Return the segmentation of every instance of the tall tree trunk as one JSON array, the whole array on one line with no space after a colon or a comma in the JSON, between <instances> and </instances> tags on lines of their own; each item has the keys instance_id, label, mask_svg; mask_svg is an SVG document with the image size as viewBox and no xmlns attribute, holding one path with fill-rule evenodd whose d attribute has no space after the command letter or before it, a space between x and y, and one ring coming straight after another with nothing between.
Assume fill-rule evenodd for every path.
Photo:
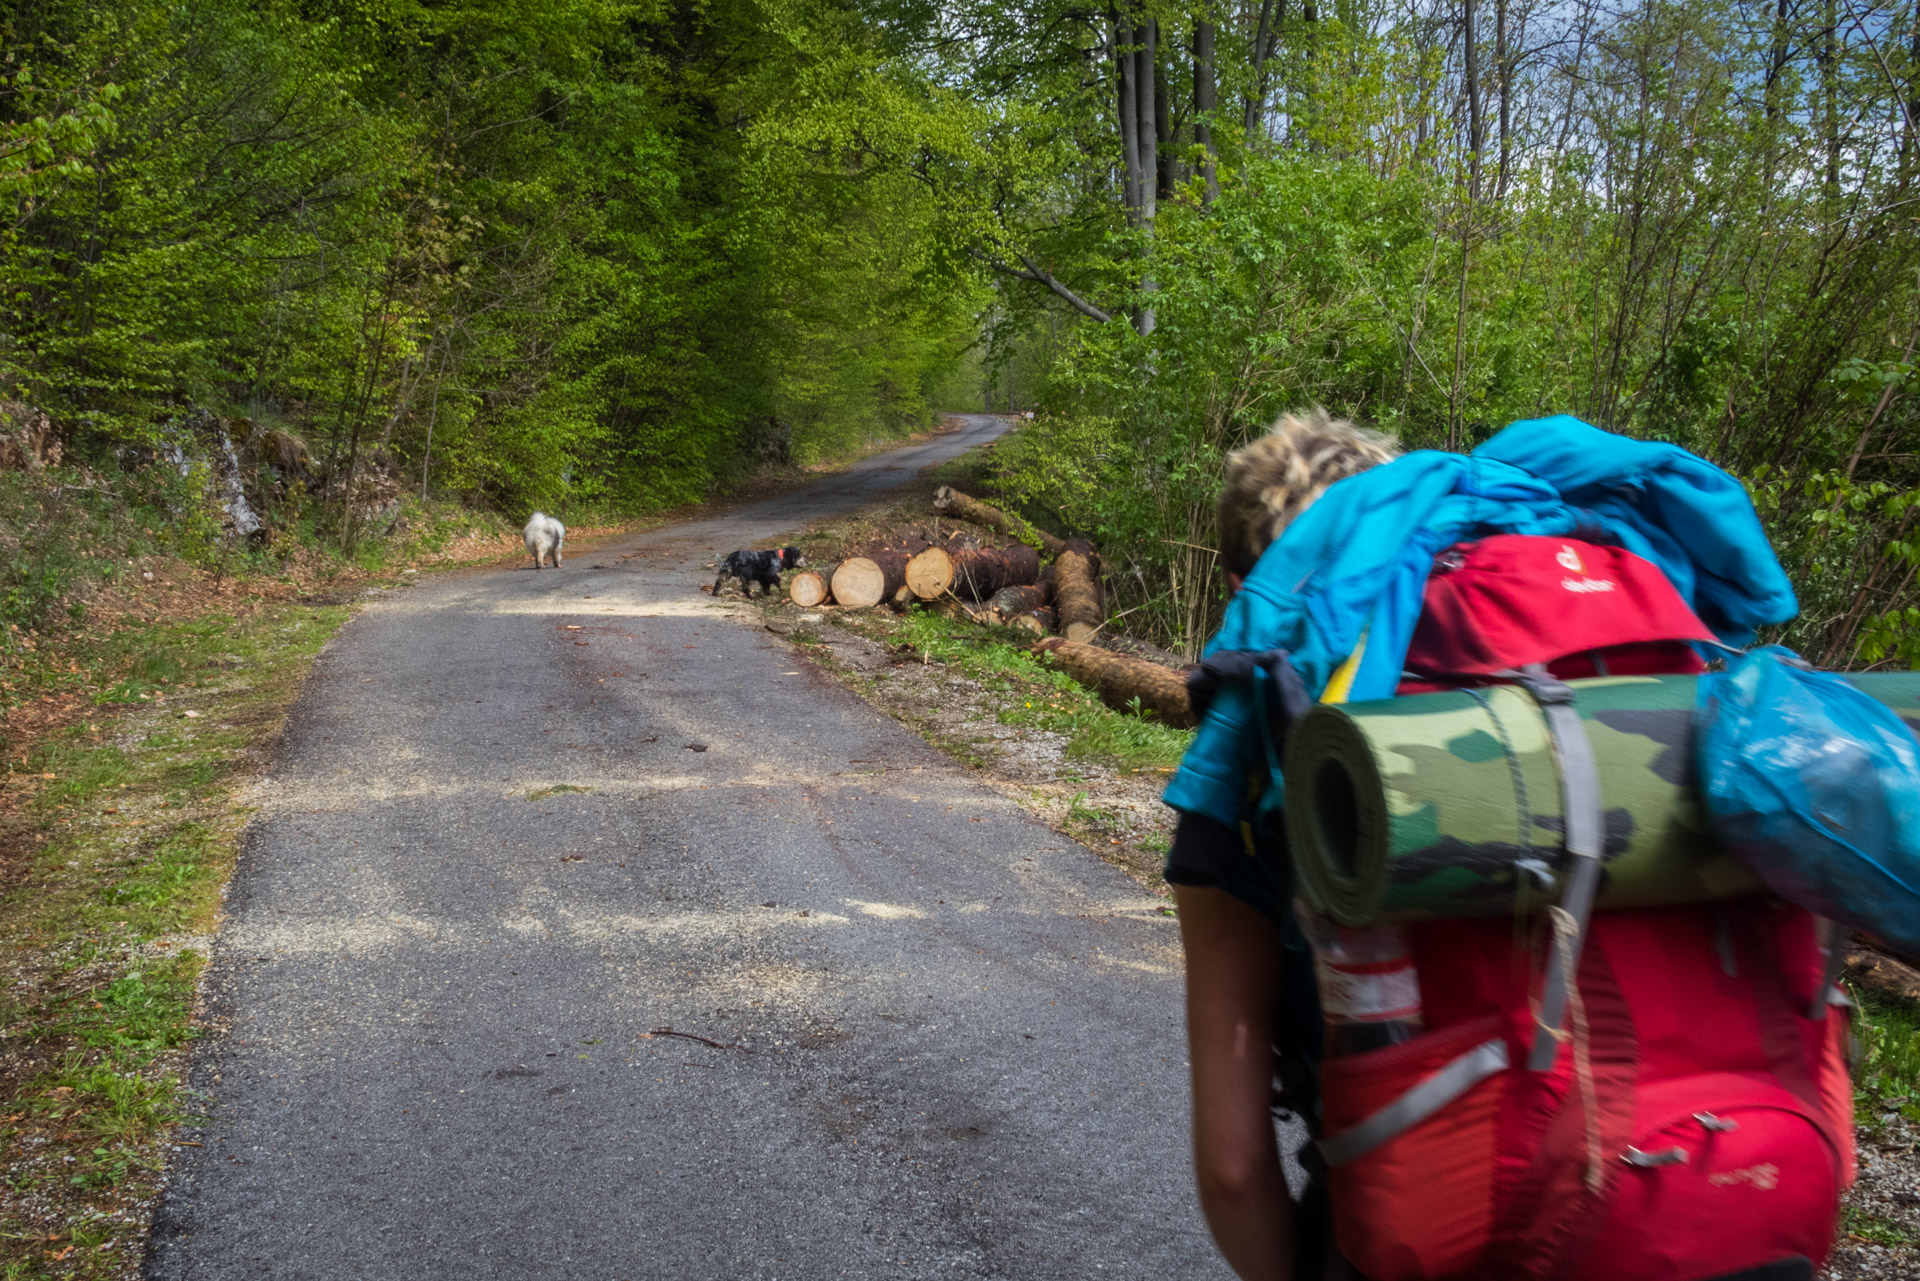
<instances>
[{"instance_id":1,"label":"tall tree trunk","mask_svg":"<svg viewBox=\"0 0 1920 1281\"><path fill-rule=\"evenodd\" d=\"M1158 147L1160 128L1157 106L1164 96L1157 72L1157 20L1149 16L1136 27L1135 75L1134 83L1141 191L1140 200L1143 222L1150 224L1153 219L1157 195Z\"/></svg>"},{"instance_id":2,"label":"tall tree trunk","mask_svg":"<svg viewBox=\"0 0 1920 1281\"><path fill-rule=\"evenodd\" d=\"M1822 123L1826 152L1825 189L1829 217L1838 216L1841 195L1840 171L1842 146L1838 101L1838 81L1837 0L1825 0L1819 62L1821 79Z\"/></svg>"},{"instance_id":3,"label":"tall tree trunk","mask_svg":"<svg viewBox=\"0 0 1920 1281\"><path fill-rule=\"evenodd\" d=\"M1912 81L1906 115L1906 128L1903 134L1901 153L1903 160L1907 157L1914 140L1915 127L1920 124L1920 76L1915 76ZM1920 67L1920 3L1915 4L1910 45L1909 66Z\"/></svg>"},{"instance_id":4,"label":"tall tree trunk","mask_svg":"<svg viewBox=\"0 0 1920 1281\"><path fill-rule=\"evenodd\" d=\"M1468 115L1469 179L1469 203L1477 203L1479 198L1480 164L1484 137L1481 76L1477 30L1477 15L1476 0L1463 0L1464 73Z\"/></svg>"},{"instance_id":5,"label":"tall tree trunk","mask_svg":"<svg viewBox=\"0 0 1920 1281\"><path fill-rule=\"evenodd\" d=\"M423 503L427 501L428 493L428 483L434 427L437 421L437 402L445 381L447 369L451 354L451 337L449 337L446 350L443 354L440 372L435 382L422 463L421 499Z\"/></svg>"},{"instance_id":6,"label":"tall tree trunk","mask_svg":"<svg viewBox=\"0 0 1920 1281\"><path fill-rule=\"evenodd\" d=\"M1460 275L1456 314L1456 339L1452 375L1448 395L1447 450L1461 452L1464 426L1461 402L1464 377L1464 339L1469 287L1471 231L1473 207L1470 201L1462 213L1460 236Z\"/></svg>"},{"instance_id":7,"label":"tall tree trunk","mask_svg":"<svg viewBox=\"0 0 1920 1281\"><path fill-rule=\"evenodd\" d=\"M1203 205L1210 206L1219 194L1212 116L1217 104L1215 60L1215 27L1210 15L1204 10L1195 18L1193 38L1193 64L1194 138L1203 151Z\"/></svg>"},{"instance_id":8,"label":"tall tree trunk","mask_svg":"<svg viewBox=\"0 0 1920 1281\"><path fill-rule=\"evenodd\" d=\"M1503 199L1510 179L1510 107L1511 99L1510 86L1512 69L1508 30L1508 0L1496 0L1496 72L1498 83L1498 135L1499 155L1495 194L1496 201Z\"/></svg>"},{"instance_id":9,"label":"tall tree trunk","mask_svg":"<svg viewBox=\"0 0 1920 1281\"><path fill-rule=\"evenodd\" d=\"M1142 294L1150 296L1157 288L1152 272L1153 236L1157 202L1157 140L1158 128L1155 106L1157 74L1157 21L1150 16L1138 25L1133 96L1137 114L1135 132L1138 139L1139 189L1139 225L1144 234L1143 252L1147 260L1141 283ZM1156 325L1156 312L1150 302L1143 302L1136 312L1136 329L1143 337L1151 334Z\"/></svg>"},{"instance_id":10,"label":"tall tree trunk","mask_svg":"<svg viewBox=\"0 0 1920 1281\"><path fill-rule=\"evenodd\" d=\"M1252 86L1245 103L1245 141L1248 148L1253 148L1264 129L1267 92L1266 65L1273 46L1277 25L1285 17L1285 0L1262 0L1252 53Z\"/></svg>"},{"instance_id":11,"label":"tall tree trunk","mask_svg":"<svg viewBox=\"0 0 1920 1281\"><path fill-rule=\"evenodd\" d=\"M1763 90L1766 118L1771 122L1777 120L1781 114L1779 83L1788 62L1790 51L1790 0L1777 0L1772 36L1772 45Z\"/></svg>"},{"instance_id":12,"label":"tall tree trunk","mask_svg":"<svg viewBox=\"0 0 1920 1281\"><path fill-rule=\"evenodd\" d=\"M1171 199L1181 178L1179 158L1172 114L1169 107L1170 90L1166 71L1155 58L1153 67L1154 105L1158 168L1157 173L1157 198ZM1152 19L1155 29L1157 35L1157 19Z\"/></svg>"},{"instance_id":13,"label":"tall tree trunk","mask_svg":"<svg viewBox=\"0 0 1920 1281\"><path fill-rule=\"evenodd\" d=\"M1113 52L1118 100L1117 110L1123 154L1123 203L1129 224L1137 226L1140 206L1140 161L1137 106L1135 88L1134 29L1130 21L1115 16L1113 23Z\"/></svg>"},{"instance_id":14,"label":"tall tree trunk","mask_svg":"<svg viewBox=\"0 0 1920 1281\"><path fill-rule=\"evenodd\" d=\"M1464 416L1462 403L1464 388L1464 341L1469 291L1471 238L1479 197L1483 136L1479 57L1476 24L1476 0L1463 0L1464 73L1468 113L1468 173L1467 196L1460 223L1460 278L1456 317L1456 337L1453 369L1449 395L1448 450L1460 451L1464 444Z\"/></svg>"}]
</instances>

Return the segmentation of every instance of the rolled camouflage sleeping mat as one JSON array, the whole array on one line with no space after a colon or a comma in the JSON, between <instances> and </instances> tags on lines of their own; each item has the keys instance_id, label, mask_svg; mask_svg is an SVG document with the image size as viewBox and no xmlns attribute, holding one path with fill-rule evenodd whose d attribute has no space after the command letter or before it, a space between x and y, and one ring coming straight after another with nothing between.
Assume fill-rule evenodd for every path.
<instances>
[{"instance_id":1,"label":"rolled camouflage sleeping mat","mask_svg":"<svg viewBox=\"0 0 1920 1281\"><path fill-rule=\"evenodd\" d=\"M1315 705L1289 732L1284 762L1286 830L1302 889L1315 904L1343 923L1505 915L1555 900L1564 858L1562 790L1545 719L1531 696L1517 686L1494 686L1347 705ZM1604 816L1604 871L1597 906L1602 910L1689 903L1765 892L1760 879L1712 841L1695 789L1691 734L1696 677L1638 676L1569 681L1598 766ZM1920 673L1850 676L1860 690L1894 709L1920 735Z\"/></svg>"}]
</instances>

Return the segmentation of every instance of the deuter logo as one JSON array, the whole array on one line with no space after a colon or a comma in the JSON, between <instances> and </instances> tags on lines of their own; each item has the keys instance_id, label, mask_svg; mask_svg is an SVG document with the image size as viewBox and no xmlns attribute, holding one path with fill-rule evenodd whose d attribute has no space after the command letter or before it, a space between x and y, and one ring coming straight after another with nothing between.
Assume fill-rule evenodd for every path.
<instances>
[{"instance_id":1,"label":"deuter logo","mask_svg":"<svg viewBox=\"0 0 1920 1281\"><path fill-rule=\"evenodd\" d=\"M1745 1185L1761 1191L1773 1191L1779 1186L1779 1168L1770 1162L1710 1175L1708 1180L1710 1184L1723 1187Z\"/></svg>"},{"instance_id":2,"label":"deuter logo","mask_svg":"<svg viewBox=\"0 0 1920 1281\"><path fill-rule=\"evenodd\" d=\"M1617 584L1610 580L1587 577L1583 559L1572 545L1563 544L1555 558L1558 564L1572 574L1583 575L1578 578L1563 578L1561 584L1566 591L1577 593L1613 592Z\"/></svg>"}]
</instances>

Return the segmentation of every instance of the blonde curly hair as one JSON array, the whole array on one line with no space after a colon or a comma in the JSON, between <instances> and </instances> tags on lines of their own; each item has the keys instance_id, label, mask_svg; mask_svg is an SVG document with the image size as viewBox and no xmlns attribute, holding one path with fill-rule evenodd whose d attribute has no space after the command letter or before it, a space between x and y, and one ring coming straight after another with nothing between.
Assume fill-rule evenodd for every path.
<instances>
[{"instance_id":1,"label":"blonde curly hair","mask_svg":"<svg viewBox=\"0 0 1920 1281\"><path fill-rule=\"evenodd\" d=\"M1267 433L1228 455L1216 510L1223 568L1244 577L1281 532L1335 482L1395 458L1401 452L1396 438L1359 427L1318 407L1302 413L1284 413Z\"/></svg>"}]
</instances>

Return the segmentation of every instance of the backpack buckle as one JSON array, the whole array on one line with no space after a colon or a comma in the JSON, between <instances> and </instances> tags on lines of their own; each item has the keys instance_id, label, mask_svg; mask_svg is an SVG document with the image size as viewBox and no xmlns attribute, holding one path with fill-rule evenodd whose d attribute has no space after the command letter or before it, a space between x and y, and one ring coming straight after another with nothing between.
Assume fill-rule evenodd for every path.
<instances>
[{"instance_id":1,"label":"backpack buckle","mask_svg":"<svg viewBox=\"0 0 1920 1281\"><path fill-rule=\"evenodd\" d=\"M1685 1149L1677 1146L1649 1152L1630 1146L1622 1156L1624 1162L1638 1168L1654 1168L1666 1166L1688 1164L1689 1156Z\"/></svg>"}]
</instances>

